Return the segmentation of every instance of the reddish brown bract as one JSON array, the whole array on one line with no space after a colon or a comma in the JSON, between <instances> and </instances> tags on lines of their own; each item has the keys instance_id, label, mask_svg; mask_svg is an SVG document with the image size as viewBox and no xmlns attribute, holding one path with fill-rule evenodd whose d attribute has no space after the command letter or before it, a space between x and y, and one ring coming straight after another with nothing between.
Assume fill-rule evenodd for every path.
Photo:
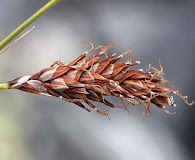
<instances>
[{"instance_id":1,"label":"reddish brown bract","mask_svg":"<svg viewBox=\"0 0 195 160\"><path fill-rule=\"evenodd\" d=\"M48 67L33 75L29 75L23 76L12 81L8 82L10 88L15 88L24 91L41 95L58 97L66 101L71 102L83 108L88 111L91 111L83 105L83 101L102 115L109 116L107 113L96 108L92 102L95 101L100 102L111 108L117 108L114 104L106 100L106 96L114 96L127 101L135 105L143 105L145 109L143 113L150 113L151 102L169 114L175 114L167 111L165 105L176 106L173 100L173 97L168 94L175 94L182 98L187 104L192 105L195 103L187 103L187 97L182 96L172 87L168 88L162 85L167 81L163 78L162 67L160 71L153 67L149 66L150 72L145 72L142 70L132 69L132 66L139 64L139 61L130 62L132 61L118 62L125 54L131 54L131 50L128 50L124 53L118 56L115 53L111 56L107 56L106 52L113 47L116 43L114 42L106 46L92 46L92 49L82 54L73 61L68 64L64 64L59 61L55 62L52 66ZM86 57L88 53L99 50L101 51L97 54L88 58ZM123 108L128 110L125 104Z\"/></svg>"}]
</instances>

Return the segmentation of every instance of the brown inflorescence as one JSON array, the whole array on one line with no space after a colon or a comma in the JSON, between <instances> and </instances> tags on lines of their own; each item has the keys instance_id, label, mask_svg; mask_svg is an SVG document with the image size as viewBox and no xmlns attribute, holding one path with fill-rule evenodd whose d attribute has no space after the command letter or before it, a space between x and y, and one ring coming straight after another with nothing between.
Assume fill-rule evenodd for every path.
<instances>
[{"instance_id":1,"label":"brown inflorescence","mask_svg":"<svg viewBox=\"0 0 195 160\"><path fill-rule=\"evenodd\" d=\"M92 47L89 51L85 52L68 64L64 64L60 61L57 61L52 65L33 75L26 75L9 82L8 81L9 87L32 93L41 95L58 97L66 101L71 102L83 108L88 111L90 111L83 103L85 103L102 115L109 117L108 112L99 110L92 102L94 101L103 103L111 109L114 108L118 108L114 104L106 99L106 96L114 96L126 101L134 105L144 105L144 113L150 113L151 102L169 114L174 114L175 112L171 113L166 109L165 105L176 106L173 99L173 97L168 94L174 94L180 97L189 105L193 105L194 102L188 104L186 96L181 96L177 90L171 85L168 87L162 84L169 82L164 79L161 65L160 64L161 70L158 70L150 65L148 71L144 71L140 69L132 69L132 66L138 65L141 62L137 61L132 62L129 60L124 62L119 60L125 55L131 55L132 51L128 50L122 54L118 56L114 54L108 57L106 52L112 48L116 43L116 41L106 46L94 46L90 43ZM88 54L94 51L99 51L99 53L91 57L87 57ZM123 108L127 110L127 106L123 101Z\"/></svg>"}]
</instances>

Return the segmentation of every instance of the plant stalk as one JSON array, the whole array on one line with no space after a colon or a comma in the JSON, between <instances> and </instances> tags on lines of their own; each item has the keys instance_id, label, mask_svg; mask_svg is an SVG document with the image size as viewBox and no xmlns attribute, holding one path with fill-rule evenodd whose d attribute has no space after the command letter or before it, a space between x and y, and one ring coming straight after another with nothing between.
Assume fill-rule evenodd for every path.
<instances>
[{"instance_id":1,"label":"plant stalk","mask_svg":"<svg viewBox=\"0 0 195 160\"><path fill-rule=\"evenodd\" d=\"M59 0L51 0L46 4L34 14L19 26L5 38L0 42L0 51L8 44L17 36L26 28L31 24L38 18L47 11L54 6L59 2L61 1Z\"/></svg>"},{"instance_id":2,"label":"plant stalk","mask_svg":"<svg viewBox=\"0 0 195 160\"><path fill-rule=\"evenodd\" d=\"M7 83L3 83L1 84L0 85L0 90L4 90L9 89L9 84Z\"/></svg>"}]
</instances>

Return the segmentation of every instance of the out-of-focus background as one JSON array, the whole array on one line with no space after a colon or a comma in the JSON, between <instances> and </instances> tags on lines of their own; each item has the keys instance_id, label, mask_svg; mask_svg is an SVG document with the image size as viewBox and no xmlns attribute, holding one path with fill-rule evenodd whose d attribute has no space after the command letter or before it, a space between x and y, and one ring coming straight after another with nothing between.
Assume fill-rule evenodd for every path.
<instances>
[{"instance_id":1,"label":"out-of-focus background","mask_svg":"<svg viewBox=\"0 0 195 160\"><path fill-rule=\"evenodd\" d=\"M34 23L36 27L32 32L7 51L7 52L0 56L0 83L5 82L26 74L34 73L45 67L49 66L55 61L59 59L64 62L69 62L78 56L83 52L89 49L90 46L79 44L83 41L90 41L97 45L105 45L116 39L119 44L111 53L115 52L120 53L129 48L133 49L136 60L142 61L139 68L147 69L149 63L156 67L159 67L158 60L160 58L165 74L166 79L170 80L180 91L184 95L188 95L189 100L195 99L195 67L194 63L195 51L195 0L189 0L184 1L154 0L141 1L131 0L101 0L97 1L93 0L61 0L63 1L49 11ZM43 97L14 90L0 91L0 160L77 160L127 160L131 159L158 160L191 160L195 159L195 108L187 106L181 99L175 97L177 106L174 110L178 114L171 116L166 114L155 106L151 107L154 115L146 116L142 116L142 108L139 106L130 106L131 115L123 110L117 109L110 112L111 122L105 117L98 115L94 110L90 113L74 105L52 97ZM1 40L10 32L46 3L48 0L1 0L0 5L0 38ZM121 103L116 99L110 99L115 103ZM96 105L101 108L101 104Z\"/></svg>"}]
</instances>

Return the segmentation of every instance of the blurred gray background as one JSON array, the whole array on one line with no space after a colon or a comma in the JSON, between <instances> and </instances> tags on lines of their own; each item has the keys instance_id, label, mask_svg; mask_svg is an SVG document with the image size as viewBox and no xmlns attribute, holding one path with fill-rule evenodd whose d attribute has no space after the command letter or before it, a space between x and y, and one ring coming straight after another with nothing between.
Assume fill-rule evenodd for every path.
<instances>
[{"instance_id":1,"label":"blurred gray background","mask_svg":"<svg viewBox=\"0 0 195 160\"><path fill-rule=\"evenodd\" d=\"M171 81L183 95L188 95L189 100L195 99L195 87L194 83L195 77L194 53L195 49L195 0L178 1L158 0L137 1L135 0L101 0L97 1L91 0L62 0L59 4L45 14L34 23L36 27L32 32L7 51L7 52L0 56L0 82L6 82L22 75L35 73L41 69L51 65L55 61L59 59L64 62L69 62L78 56L83 52L89 49L89 45L81 45L80 42L85 41L90 41L97 45L106 45L115 39L120 44L111 51L119 54L130 48L134 50L135 59L141 61L139 68L147 69L149 63L158 68L158 58L160 58L165 74L165 78ZM195 159L195 106L191 107L187 106L181 99L175 97L175 101L178 105L174 110L178 114L171 116L166 114L155 106L151 107L154 115L146 116L142 116L142 108L139 106L129 106L131 114L129 114L123 110L117 109L110 112L111 121L93 111L89 113L77 106L52 97L43 97L14 90L0 91L0 159L5 160L108 160L127 160L131 159L158 160L191 160ZM0 39L2 39L15 28L46 3L48 0L1 0L0 7ZM120 104L120 101L116 99L111 99L115 104ZM98 108L102 108L102 105L97 103Z\"/></svg>"}]
</instances>

